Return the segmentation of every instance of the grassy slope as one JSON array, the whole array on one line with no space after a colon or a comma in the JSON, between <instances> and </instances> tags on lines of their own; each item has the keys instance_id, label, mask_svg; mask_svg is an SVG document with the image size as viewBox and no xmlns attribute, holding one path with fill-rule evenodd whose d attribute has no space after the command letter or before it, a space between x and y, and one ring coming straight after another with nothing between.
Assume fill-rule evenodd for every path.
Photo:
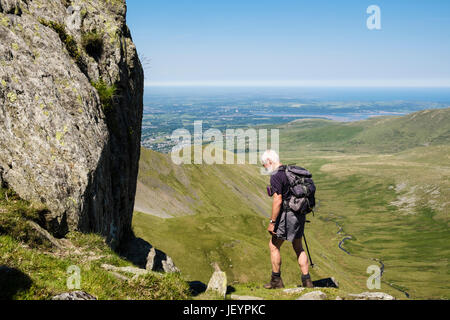
<instances>
[{"instance_id":1,"label":"grassy slope","mask_svg":"<svg viewBox=\"0 0 450 320\"><path fill-rule=\"evenodd\" d=\"M448 144L450 140L450 108L445 109L425 110L402 117L376 117L368 120L348 123L341 123L323 120L310 120L293 122L279 127L284 133L282 138L285 152L307 147L313 150L330 152L361 153L395 153L419 146Z\"/></svg>"},{"instance_id":2,"label":"grassy slope","mask_svg":"<svg viewBox=\"0 0 450 320\"><path fill-rule=\"evenodd\" d=\"M433 162L437 167L417 165L416 154L425 151L421 148L411 150L400 155L390 156L369 155L358 157L350 156L321 156L303 157L303 164L313 169L316 174L316 181L320 188L318 196L321 201L319 221L315 221L314 235L321 243L326 244L331 240L334 245L347 235L353 235L353 240L345 243L344 247L357 257L381 259L385 265L384 281L390 283L395 287L404 288L414 298L432 298L449 297L448 278L448 259L450 252L448 241L448 204L445 204L449 196L449 168L441 168L449 153L450 147L430 147L426 149L435 155ZM361 259L348 265L348 269L353 269L355 274L364 274L367 267L375 263L368 259ZM344 228L343 232L330 239L329 232L340 230L335 223ZM395 188L404 184L406 188L396 193ZM344 259L335 261L336 264L346 263ZM434 200L438 205L433 209ZM432 194L437 189L438 193Z\"/></svg>"},{"instance_id":3,"label":"grassy slope","mask_svg":"<svg viewBox=\"0 0 450 320\"><path fill-rule=\"evenodd\" d=\"M182 167L174 166L169 157L144 149L142 153L139 181L151 186L156 194L160 194L169 189L171 194L175 193L174 197L191 197L192 201L185 204L194 215L179 216L173 219L164 219L142 213L134 213L134 229L136 233L164 251L169 252L177 265L192 279L207 282L213 270L211 263L218 262L231 277L241 281L246 281L267 272L263 266L267 264L265 253L266 236L264 224L267 220L270 203L264 188L259 187L266 184L266 177L261 176L257 168L245 165L227 166L190 165ZM162 203L158 201L153 204L156 211L160 205L172 215L177 216L169 201ZM246 268L251 263L256 263L259 268ZM158 167L162 163L165 169L153 168L157 162ZM180 194L176 194L177 189Z\"/></svg>"},{"instance_id":4,"label":"grassy slope","mask_svg":"<svg viewBox=\"0 0 450 320\"><path fill-rule=\"evenodd\" d=\"M264 177L260 176L255 168L245 165L230 166L188 165L179 166L174 164L169 156L142 148L136 200L136 210L161 217L174 217L203 212L212 215L231 215L236 212L244 209L245 213L256 212L262 215L266 214L266 208L268 200L263 189L258 188L262 183L266 183ZM253 200L248 202L246 198Z\"/></svg>"},{"instance_id":5,"label":"grassy slope","mask_svg":"<svg viewBox=\"0 0 450 320\"><path fill-rule=\"evenodd\" d=\"M449 298L448 281L448 205L445 200L449 198L448 134L450 109L423 112L399 118L380 118L354 123L336 123L328 121L303 121L281 126L281 151L285 162L302 164L312 170L319 188L318 194L321 204L319 214L307 228L307 234L316 267L312 273L315 278L336 276L345 292L366 291L367 267L377 263L370 258L382 259L385 265L382 290L401 298L405 296L394 288L403 288L414 298ZM267 177L260 176L258 168L250 166L185 166L182 181L176 181L173 169L162 171L158 167L162 158L166 161L164 167L172 167L166 156L144 151L140 180L159 172L157 193L167 186L173 190L182 185L190 185L182 194L192 197L191 216L181 216L174 219L163 219L137 212L133 223L136 233L172 256L185 275L191 279L207 281L212 271L211 262L217 261L233 281L246 284L234 284L237 288L248 295L248 287L257 286L267 279L270 268L267 246L266 220L261 214L260 206L270 211L270 202L262 200ZM299 271L290 248L287 244L283 249L283 266L285 281L289 287L298 284ZM241 192L231 192L218 178L218 174L228 177L232 185L239 185ZM351 257L336 247L345 234L353 235L353 241L345 242L345 248L351 252ZM245 194L260 204L256 207L241 196ZM345 229L339 235L337 222Z\"/></svg>"},{"instance_id":6,"label":"grassy slope","mask_svg":"<svg viewBox=\"0 0 450 320\"><path fill-rule=\"evenodd\" d=\"M69 275L67 271L69 266L76 266L80 268L81 282L81 289L102 300L129 299L190 299L188 284L178 274L162 275L155 273L140 277L127 283L115 277L101 267L102 263L123 267L132 265L109 249L102 237L95 235L72 233L67 236L72 245L65 250L58 250L52 247L49 242L40 238L28 226L26 222L30 220L38 222L41 209L27 202L20 199L10 190L0 188L0 269L0 293L0 300L8 299L31 300L50 299L55 295L68 291L67 282ZM14 271L5 272L4 266Z\"/></svg>"},{"instance_id":7,"label":"grassy slope","mask_svg":"<svg viewBox=\"0 0 450 320\"><path fill-rule=\"evenodd\" d=\"M357 256L382 259L386 267L383 279L395 287L404 288L414 298L449 298L448 273L448 260L450 253L448 238L450 183L449 155L450 151L450 108L437 110L426 110L403 117L382 117L354 123L319 123L322 129L314 129L314 121L299 122L281 127L281 150L287 162L302 160L306 166L315 167L316 181L319 186L319 197L322 201L320 219L339 223L344 229L341 239L348 233L355 238L345 244L346 249ZM360 270L369 265L367 261L360 263ZM321 131L323 136L311 134L313 130ZM313 142L314 136L320 137L320 141Z\"/></svg>"}]
</instances>

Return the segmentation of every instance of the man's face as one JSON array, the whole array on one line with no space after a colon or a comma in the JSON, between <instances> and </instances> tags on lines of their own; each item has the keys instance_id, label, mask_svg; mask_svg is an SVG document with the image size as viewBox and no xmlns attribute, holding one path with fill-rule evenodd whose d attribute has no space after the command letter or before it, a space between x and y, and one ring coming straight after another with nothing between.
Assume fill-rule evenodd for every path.
<instances>
[{"instance_id":1,"label":"man's face","mask_svg":"<svg viewBox=\"0 0 450 320\"><path fill-rule=\"evenodd\" d=\"M273 173L274 169L273 168L273 162L269 160L268 159L267 164L266 162L263 166L269 174Z\"/></svg>"}]
</instances>

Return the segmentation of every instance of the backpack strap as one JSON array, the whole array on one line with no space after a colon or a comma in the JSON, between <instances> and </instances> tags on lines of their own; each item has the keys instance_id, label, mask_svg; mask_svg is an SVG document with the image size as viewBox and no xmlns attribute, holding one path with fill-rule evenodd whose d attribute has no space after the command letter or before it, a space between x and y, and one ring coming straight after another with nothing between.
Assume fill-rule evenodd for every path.
<instances>
[{"instance_id":1,"label":"backpack strap","mask_svg":"<svg viewBox=\"0 0 450 320\"><path fill-rule=\"evenodd\" d=\"M289 208L289 201L291 200L283 200L283 206L282 208L283 212L287 212Z\"/></svg>"}]
</instances>

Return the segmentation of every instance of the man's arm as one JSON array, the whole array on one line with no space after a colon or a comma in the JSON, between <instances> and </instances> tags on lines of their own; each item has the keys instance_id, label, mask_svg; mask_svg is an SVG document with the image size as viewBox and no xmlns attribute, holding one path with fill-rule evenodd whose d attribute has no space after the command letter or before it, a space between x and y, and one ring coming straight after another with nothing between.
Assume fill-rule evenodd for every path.
<instances>
[{"instance_id":1,"label":"man's arm","mask_svg":"<svg viewBox=\"0 0 450 320\"><path fill-rule=\"evenodd\" d=\"M275 221L276 221L281 211L282 201L283 203L282 197L283 196L276 193L275 193L273 198L272 211L272 220Z\"/></svg>"},{"instance_id":2,"label":"man's arm","mask_svg":"<svg viewBox=\"0 0 450 320\"><path fill-rule=\"evenodd\" d=\"M276 193L275 193L273 198L272 211L271 220L274 222L269 224L268 230L271 235L275 235L274 231L275 227L275 223L274 223L277 219L281 211L282 204L283 202L282 197L283 196Z\"/></svg>"}]
</instances>

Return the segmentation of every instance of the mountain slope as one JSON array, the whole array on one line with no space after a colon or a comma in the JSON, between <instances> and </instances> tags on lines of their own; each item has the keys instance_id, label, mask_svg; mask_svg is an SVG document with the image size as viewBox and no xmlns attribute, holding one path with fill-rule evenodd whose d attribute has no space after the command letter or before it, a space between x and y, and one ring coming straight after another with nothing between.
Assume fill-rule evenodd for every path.
<instances>
[{"instance_id":1,"label":"mountain slope","mask_svg":"<svg viewBox=\"0 0 450 320\"><path fill-rule=\"evenodd\" d=\"M138 179L138 186L135 206L135 210L141 212L164 218L174 217L192 214L205 213L212 215L231 215L238 211L243 211L268 217L267 209L268 199L264 188L260 188L267 183L267 179L259 173L259 169L252 166L244 165L177 165L172 162L170 155L162 154L143 148L141 152L140 169Z\"/></svg>"},{"instance_id":2,"label":"mountain slope","mask_svg":"<svg viewBox=\"0 0 450 320\"><path fill-rule=\"evenodd\" d=\"M311 223L306 226L306 233L313 260L316 266L312 271L313 279L319 279L334 276L339 282L342 290L349 292L367 291L368 267L372 265L383 267L382 290L400 298L448 298L448 279L447 270L449 253L448 236L450 177L449 157L450 146L446 138L448 109L421 112L403 117L381 118L355 123L340 123L325 121L302 121L280 126L282 162L302 165L312 171L318 190L317 195L320 205L316 217L310 217ZM191 196L193 209L188 216L183 213L172 219L164 219L136 212L132 226L136 233L169 254L188 278L207 282L213 269L210 264L216 261L235 283L253 283L261 285L270 276L270 262L268 248L267 219L248 207L254 198L269 214L271 201L263 194L269 177L259 177L259 168L252 166L232 166L223 168L219 166L185 166L177 169L183 171L187 180L198 193L184 191L179 194ZM299 271L292 249L288 244L282 248L283 260L283 276L288 287L300 284ZM246 197L223 184L219 176L226 176L236 186L245 181L255 181L240 190L250 189ZM180 191L182 182L175 182L169 173L173 168L153 182L164 183L164 177L170 177L167 184L175 194ZM386 130L415 133L410 135L393 136L390 140L378 141ZM152 156L165 158L164 167L171 167L169 158L150 152ZM211 199L225 199L221 207L215 208ZM351 143L355 138L364 141L363 147L357 148ZM145 166L157 170L157 161L150 161ZM428 139L436 142L427 146L420 145ZM165 186L159 185L157 191L161 193ZM421 123L424 128L414 130ZM398 148L401 152L391 152Z\"/></svg>"},{"instance_id":3,"label":"mountain slope","mask_svg":"<svg viewBox=\"0 0 450 320\"><path fill-rule=\"evenodd\" d=\"M425 110L401 117L377 117L362 121L348 123L344 123L322 120L301 120L277 127L281 132L283 146L286 152L299 147L308 147L316 150L346 152L390 153L403 151L410 148L428 145L450 144L450 108L442 109Z\"/></svg>"}]
</instances>

